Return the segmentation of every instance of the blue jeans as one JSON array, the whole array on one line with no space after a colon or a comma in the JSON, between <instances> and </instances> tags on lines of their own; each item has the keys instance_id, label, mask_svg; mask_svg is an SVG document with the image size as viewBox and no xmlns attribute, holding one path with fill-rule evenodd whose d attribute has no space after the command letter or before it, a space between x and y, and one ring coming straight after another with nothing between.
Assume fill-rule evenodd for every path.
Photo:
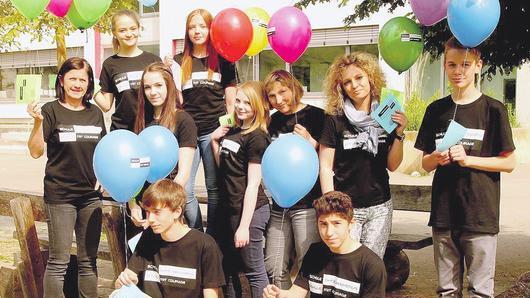
<instances>
[{"instance_id":1,"label":"blue jeans","mask_svg":"<svg viewBox=\"0 0 530 298\"><path fill-rule=\"evenodd\" d=\"M78 278L79 297L98 297L97 290L97 282L98 280L96 262L101 233L102 212L101 207L102 204L99 198L91 198L74 203L54 204L44 204L47 217L47 221L49 238L49 256L44 277L44 297L63 297L63 289L64 279L70 259L70 249L72 245L73 235L75 229L75 233L77 246Z\"/></svg>"},{"instance_id":2,"label":"blue jeans","mask_svg":"<svg viewBox=\"0 0 530 298\"><path fill-rule=\"evenodd\" d=\"M202 217L198 202L195 196L195 180L200 162L202 157L203 166L208 197L207 222L207 233L215 237L216 219L216 211L219 200L219 189L217 185L217 168L211 146L211 133L198 137L198 144L196 149L188 182L185 187L185 189L188 195L185 212L185 217L190 227L202 230Z\"/></svg>"},{"instance_id":3,"label":"blue jeans","mask_svg":"<svg viewBox=\"0 0 530 298\"><path fill-rule=\"evenodd\" d=\"M319 242L320 238L317 225L316 212L313 207L308 209L293 209L295 210L284 209L284 211L272 210L269 224L267 229L265 255L265 263L267 272L274 284L282 289L287 290L292 286L289 265L291 255L295 255L293 266L296 270L300 269L303 258L312 243Z\"/></svg>"},{"instance_id":4,"label":"blue jeans","mask_svg":"<svg viewBox=\"0 0 530 298\"><path fill-rule=\"evenodd\" d=\"M234 243L234 235L240 223L240 215L229 216L229 221L230 227L225 229L230 231L230 233L223 232L222 247L224 256L223 261L223 269L227 278L227 284L225 292L225 296L229 298L234 297L242 297L242 292L239 277L239 272L243 271L248 280L250 287L251 297L262 297L264 289L269 282L265 268L263 248L263 238L270 215L270 209L269 205L265 205L254 211L249 230L249 236L250 240L248 245L242 248L235 248Z\"/></svg>"}]
</instances>

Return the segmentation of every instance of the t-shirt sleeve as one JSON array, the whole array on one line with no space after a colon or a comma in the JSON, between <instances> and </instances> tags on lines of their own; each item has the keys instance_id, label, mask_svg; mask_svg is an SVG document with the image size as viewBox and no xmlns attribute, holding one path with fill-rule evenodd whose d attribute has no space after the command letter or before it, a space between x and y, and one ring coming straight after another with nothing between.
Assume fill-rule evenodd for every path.
<instances>
[{"instance_id":1,"label":"t-shirt sleeve","mask_svg":"<svg viewBox=\"0 0 530 298\"><path fill-rule=\"evenodd\" d=\"M249 162L257 163L261 163L262 158L264 153L266 149L269 144L269 140L268 136L264 133L260 133L256 131L250 133L247 143L247 157Z\"/></svg>"},{"instance_id":2,"label":"t-shirt sleeve","mask_svg":"<svg viewBox=\"0 0 530 298\"><path fill-rule=\"evenodd\" d=\"M41 112L43 119L42 125L43 127L43 136L44 142L48 143L55 126L55 119L51 104L46 104L42 107Z\"/></svg>"},{"instance_id":3,"label":"t-shirt sleeve","mask_svg":"<svg viewBox=\"0 0 530 298\"><path fill-rule=\"evenodd\" d=\"M179 147L191 147L195 148L197 145L197 128L194 121L190 115L182 110L177 116L177 120L176 135L175 135L178 141Z\"/></svg>"},{"instance_id":4,"label":"t-shirt sleeve","mask_svg":"<svg viewBox=\"0 0 530 298\"><path fill-rule=\"evenodd\" d=\"M336 124L333 118L333 116L327 115L325 115L325 118L323 122L323 127L320 139L319 138L319 143L328 147L332 148L336 148L337 146L337 131Z\"/></svg>"},{"instance_id":5,"label":"t-shirt sleeve","mask_svg":"<svg viewBox=\"0 0 530 298\"><path fill-rule=\"evenodd\" d=\"M376 256L374 254L364 266L364 278L362 284L361 297L374 298L385 297L386 277L386 270L383 261Z\"/></svg>"},{"instance_id":6,"label":"t-shirt sleeve","mask_svg":"<svg viewBox=\"0 0 530 298\"><path fill-rule=\"evenodd\" d=\"M512 132L511 127L509 121L507 109L503 105L499 105L498 112L498 121L496 121L497 125L498 144L498 154L510 152L515 150L515 146L513 140Z\"/></svg>"},{"instance_id":7,"label":"t-shirt sleeve","mask_svg":"<svg viewBox=\"0 0 530 298\"><path fill-rule=\"evenodd\" d=\"M323 129L323 125L325 120L325 115L323 110L315 107L311 121L311 124L309 128L307 128L313 139L317 140L317 141L321 138Z\"/></svg>"},{"instance_id":8,"label":"t-shirt sleeve","mask_svg":"<svg viewBox=\"0 0 530 298\"><path fill-rule=\"evenodd\" d=\"M205 235L205 244L203 250L201 262L201 267L203 288L217 288L225 285L225 278L222 266L222 255L220 250L215 241L209 235Z\"/></svg>"},{"instance_id":9,"label":"t-shirt sleeve","mask_svg":"<svg viewBox=\"0 0 530 298\"><path fill-rule=\"evenodd\" d=\"M224 59L220 56L220 60L221 81L221 85L225 88L229 86L232 86L237 84L237 71L234 63L229 62Z\"/></svg>"},{"instance_id":10,"label":"t-shirt sleeve","mask_svg":"<svg viewBox=\"0 0 530 298\"><path fill-rule=\"evenodd\" d=\"M433 152L436 148L435 143L435 135L433 131L433 125L431 121L432 117L432 110L433 106L431 103L427 108L422 121L417 137L414 147L417 149L429 154Z\"/></svg>"},{"instance_id":11,"label":"t-shirt sleeve","mask_svg":"<svg viewBox=\"0 0 530 298\"><path fill-rule=\"evenodd\" d=\"M102 69L100 74L99 83L99 84L101 88L100 90L105 93L115 93L114 90L114 85L112 81L112 78L107 65L106 63L103 63Z\"/></svg>"}]
</instances>

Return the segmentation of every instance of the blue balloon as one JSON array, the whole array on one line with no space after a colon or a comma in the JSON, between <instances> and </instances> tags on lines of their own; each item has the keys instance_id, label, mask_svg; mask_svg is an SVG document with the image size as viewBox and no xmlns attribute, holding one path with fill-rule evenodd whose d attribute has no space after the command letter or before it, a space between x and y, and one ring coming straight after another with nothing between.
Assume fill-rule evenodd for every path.
<instances>
[{"instance_id":1,"label":"blue balloon","mask_svg":"<svg viewBox=\"0 0 530 298\"><path fill-rule=\"evenodd\" d=\"M451 0L448 6L447 16L449 28L458 41L464 46L470 48L477 46L490 36L495 29L500 19L500 5L499 0Z\"/></svg>"},{"instance_id":2,"label":"blue balloon","mask_svg":"<svg viewBox=\"0 0 530 298\"><path fill-rule=\"evenodd\" d=\"M103 187L111 196L115 200L122 203L127 202L144 183L149 171L149 156L146 147L137 135L127 130L120 129L111 132L101 139L95 150L93 160L93 166L95 174L99 182Z\"/></svg>"},{"instance_id":3,"label":"blue balloon","mask_svg":"<svg viewBox=\"0 0 530 298\"><path fill-rule=\"evenodd\" d=\"M135 285L131 285L127 286L123 286L115 292L114 291L112 297L115 298L130 298L147 297L145 293L144 293Z\"/></svg>"},{"instance_id":4,"label":"blue balloon","mask_svg":"<svg viewBox=\"0 0 530 298\"><path fill-rule=\"evenodd\" d=\"M146 146L151 163L149 173L147 177L148 182L153 183L169 175L176 165L179 157L179 146L176 138L172 132L165 127L157 125L147 127L147 128L140 132L139 137Z\"/></svg>"},{"instance_id":5,"label":"blue balloon","mask_svg":"<svg viewBox=\"0 0 530 298\"><path fill-rule=\"evenodd\" d=\"M148 7L152 7L159 1L157 0L139 0L142 5Z\"/></svg>"},{"instance_id":6,"label":"blue balloon","mask_svg":"<svg viewBox=\"0 0 530 298\"><path fill-rule=\"evenodd\" d=\"M319 172L319 160L315 149L307 140L298 135L294 134L280 137L270 144L266 150L262 159L262 173L264 184L271 194L276 203L283 208L289 208L306 195L313 187L317 179Z\"/></svg>"}]
</instances>

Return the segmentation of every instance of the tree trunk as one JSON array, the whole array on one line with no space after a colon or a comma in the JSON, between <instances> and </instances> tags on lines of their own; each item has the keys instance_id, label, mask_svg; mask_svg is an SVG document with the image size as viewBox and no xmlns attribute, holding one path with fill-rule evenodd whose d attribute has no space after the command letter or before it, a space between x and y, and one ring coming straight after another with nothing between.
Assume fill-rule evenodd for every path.
<instances>
[{"instance_id":1,"label":"tree trunk","mask_svg":"<svg viewBox=\"0 0 530 298\"><path fill-rule=\"evenodd\" d=\"M56 27L55 32L55 38L57 46L57 69L58 71L60 67L66 59L66 50L65 37L64 30L60 25Z\"/></svg>"}]
</instances>

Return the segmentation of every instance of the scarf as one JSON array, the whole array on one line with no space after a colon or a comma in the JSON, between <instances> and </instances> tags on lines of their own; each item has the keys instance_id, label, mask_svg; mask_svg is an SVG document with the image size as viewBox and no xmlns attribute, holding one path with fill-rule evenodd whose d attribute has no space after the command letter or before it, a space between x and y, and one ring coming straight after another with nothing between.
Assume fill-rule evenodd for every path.
<instances>
[{"instance_id":1,"label":"scarf","mask_svg":"<svg viewBox=\"0 0 530 298\"><path fill-rule=\"evenodd\" d=\"M384 130L370 115L363 111L358 111L354 106L351 100L347 99L344 102L344 114L352 125L360 131L356 140L356 147L366 151L375 156L377 155L378 151L379 136L384 133ZM371 104L371 113L377 108L378 104L376 101Z\"/></svg>"}]
</instances>

